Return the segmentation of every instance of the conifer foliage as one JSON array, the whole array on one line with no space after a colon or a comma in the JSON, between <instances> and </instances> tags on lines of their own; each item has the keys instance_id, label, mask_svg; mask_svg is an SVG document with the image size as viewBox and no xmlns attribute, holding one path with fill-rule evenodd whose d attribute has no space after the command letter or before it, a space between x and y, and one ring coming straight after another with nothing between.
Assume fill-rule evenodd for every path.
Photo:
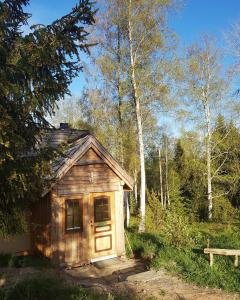
<instances>
[{"instance_id":1,"label":"conifer foliage","mask_svg":"<svg viewBox=\"0 0 240 300\"><path fill-rule=\"evenodd\" d=\"M30 1L24 0L6 0L0 2L0 128L0 230L1 234L13 233L21 230L20 222L22 213L32 200L39 194L43 184L42 178L49 170L48 163L53 151L35 149L35 156L23 155L28 151L35 148L37 138L42 130L50 127L46 119L47 114L52 114L56 106L57 101L69 93L68 86L82 69L80 52L89 52L90 46L87 41L88 34L85 27L94 23L94 17L93 4L88 0L81 0L68 14L48 25L35 25L31 27L29 35L23 33L23 25L27 26L30 15L24 11Z\"/></svg>"}]
</instances>

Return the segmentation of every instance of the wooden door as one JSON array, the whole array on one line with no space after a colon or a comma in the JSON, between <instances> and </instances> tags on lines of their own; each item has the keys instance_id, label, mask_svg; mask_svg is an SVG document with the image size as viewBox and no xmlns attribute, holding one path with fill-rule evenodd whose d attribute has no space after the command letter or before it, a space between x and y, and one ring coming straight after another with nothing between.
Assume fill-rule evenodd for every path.
<instances>
[{"instance_id":1,"label":"wooden door","mask_svg":"<svg viewBox=\"0 0 240 300\"><path fill-rule=\"evenodd\" d=\"M114 192L107 192L103 193L91 193L89 201L90 213L90 228L89 233L90 253L90 258L92 261L100 259L106 257L106 258L115 255L115 213L114 196Z\"/></svg>"}]
</instances>

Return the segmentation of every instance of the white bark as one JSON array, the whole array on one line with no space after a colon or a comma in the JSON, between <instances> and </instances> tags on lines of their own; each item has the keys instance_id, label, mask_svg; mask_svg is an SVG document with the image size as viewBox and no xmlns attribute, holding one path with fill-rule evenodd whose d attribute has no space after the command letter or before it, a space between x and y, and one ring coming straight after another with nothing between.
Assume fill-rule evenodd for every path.
<instances>
[{"instance_id":1,"label":"white bark","mask_svg":"<svg viewBox=\"0 0 240 300\"><path fill-rule=\"evenodd\" d=\"M118 25L117 32L117 81L118 101L118 110L119 126L118 130L119 142L119 149L120 161L122 168L124 165L124 160L123 141L123 131L122 133L123 128L122 109L122 101L121 82L121 56L120 51L121 47L120 42L120 30Z\"/></svg>"},{"instance_id":2,"label":"white bark","mask_svg":"<svg viewBox=\"0 0 240 300\"><path fill-rule=\"evenodd\" d=\"M160 146L158 151L159 159L159 172L160 188L160 198L162 207L164 206L163 193L163 185L162 170L161 155L161 151Z\"/></svg>"},{"instance_id":3,"label":"white bark","mask_svg":"<svg viewBox=\"0 0 240 300\"><path fill-rule=\"evenodd\" d=\"M169 206L170 206L169 190L168 179L168 145L167 138L166 136L165 143L165 177L166 193L166 205Z\"/></svg>"},{"instance_id":4,"label":"white bark","mask_svg":"<svg viewBox=\"0 0 240 300\"><path fill-rule=\"evenodd\" d=\"M130 215L129 202L129 197L128 193L129 194L128 192L124 192L124 198L125 214L125 227L128 228L130 219Z\"/></svg>"},{"instance_id":5,"label":"white bark","mask_svg":"<svg viewBox=\"0 0 240 300\"><path fill-rule=\"evenodd\" d=\"M212 194L212 183L211 164L211 157L212 151L211 146L212 140L211 121L211 115L209 105L207 101L205 104L205 111L207 130L207 187L208 207L208 219L211 220L212 220L212 210L213 206L212 199L213 199Z\"/></svg>"},{"instance_id":6,"label":"white bark","mask_svg":"<svg viewBox=\"0 0 240 300\"><path fill-rule=\"evenodd\" d=\"M135 170L134 175L134 196L136 207L138 206L138 193L137 178L137 174L138 176L137 170Z\"/></svg>"},{"instance_id":7,"label":"white bark","mask_svg":"<svg viewBox=\"0 0 240 300\"><path fill-rule=\"evenodd\" d=\"M132 94L135 106L136 119L137 123L137 131L139 147L140 167L141 182L140 193L140 217L141 219L139 227L139 232L145 232L145 186L146 182L145 173L145 165L144 144L143 140L142 119L141 114L140 99L139 99L135 72L136 66L134 58L133 44L132 33L132 2L133 1L129 0L128 13L128 34L129 48L129 52L131 67L131 72L130 72L132 88Z\"/></svg>"}]
</instances>

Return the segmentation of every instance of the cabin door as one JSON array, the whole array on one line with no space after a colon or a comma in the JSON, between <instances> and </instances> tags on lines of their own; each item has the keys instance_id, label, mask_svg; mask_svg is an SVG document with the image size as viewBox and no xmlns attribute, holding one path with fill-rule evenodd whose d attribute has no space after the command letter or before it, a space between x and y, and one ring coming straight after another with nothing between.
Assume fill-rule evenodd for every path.
<instances>
[{"instance_id":1,"label":"cabin door","mask_svg":"<svg viewBox=\"0 0 240 300\"><path fill-rule=\"evenodd\" d=\"M92 262L116 256L115 255L115 213L114 196L114 192L106 192L104 193L91 193L89 201L90 215L89 213L90 221L89 239L90 247L90 258Z\"/></svg>"}]
</instances>

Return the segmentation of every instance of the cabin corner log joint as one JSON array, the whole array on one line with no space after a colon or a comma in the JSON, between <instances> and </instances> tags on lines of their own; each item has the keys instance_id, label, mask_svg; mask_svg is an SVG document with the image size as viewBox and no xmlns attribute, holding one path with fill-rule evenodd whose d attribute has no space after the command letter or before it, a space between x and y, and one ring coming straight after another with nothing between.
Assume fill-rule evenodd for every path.
<instances>
[{"instance_id":1,"label":"cabin corner log joint","mask_svg":"<svg viewBox=\"0 0 240 300\"><path fill-rule=\"evenodd\" d=\"M50 130L47 137L41 142L57 148L62 142L71 140L64 156L58 158L52 166L54 176L54 180L43 192L39 201L33 205L31 215L30 248L31 252L38 252L51 259L55 264L72 265L78 265L117 256L125 255L123 198L124 192L132 190L133 180L102 145L98 142L96 138L87 132L67 128Z\"/></svg>"}]
</instances>

